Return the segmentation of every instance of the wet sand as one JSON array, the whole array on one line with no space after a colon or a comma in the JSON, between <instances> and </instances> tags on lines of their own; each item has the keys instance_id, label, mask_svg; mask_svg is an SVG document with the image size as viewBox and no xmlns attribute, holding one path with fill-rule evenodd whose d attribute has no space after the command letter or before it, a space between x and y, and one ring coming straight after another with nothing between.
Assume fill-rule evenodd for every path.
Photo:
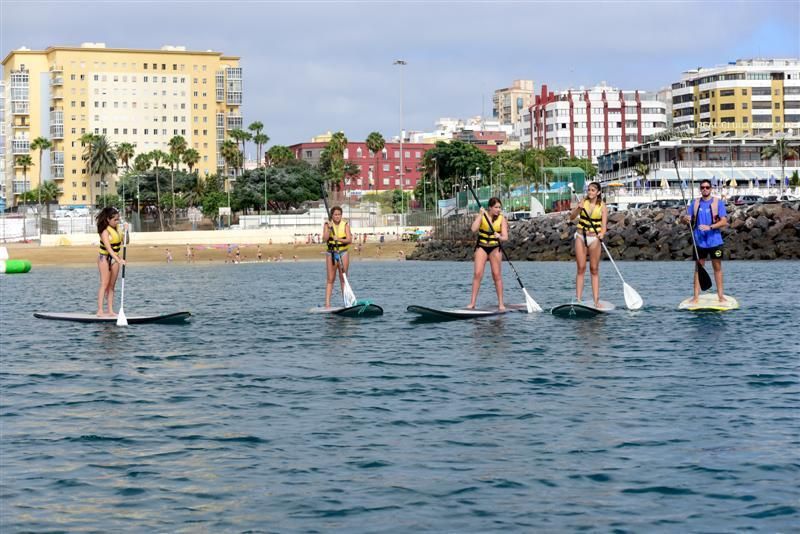
<instances>
[{"instance_id":1,"label":"wet sand","mask_svg":"<svg viewBox=\"0 0 800 534\"><path fill-rule=\"evenodd\" d=\"M11 259L23 259L31 261L33 267L40 266L78 266L93 265L96 261L98 248L93 246L41 247L37 244L14 244L0 245L5 246ZM130 263L147 264L167 263L167 249L172 253L172 265L188 265L185 246L132 245L128 247L127 258ZM277 245L261 244L262 261L274 261L282 255L284 261L310 261L323 261L325 246L320 244L302 245L281 244ZM375 243L368 243L362 246L361 254L351 249L351 261L368 260L395 261L399 259L401 250L407 256L414 248L414 242L387 242L381 246ZM190 245L194 250L194 263L223 262L229 260L226 245ZM245 262L257 261L257 245L240 245L240 261ZM231 255L235 259L235 246Z\"/></svg>"}]
</instances>

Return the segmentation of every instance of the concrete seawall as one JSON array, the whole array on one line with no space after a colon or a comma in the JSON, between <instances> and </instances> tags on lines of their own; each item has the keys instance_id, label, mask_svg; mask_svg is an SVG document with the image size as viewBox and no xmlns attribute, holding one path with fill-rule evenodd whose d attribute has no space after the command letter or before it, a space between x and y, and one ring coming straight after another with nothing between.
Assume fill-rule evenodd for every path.
<instances>
[{"instance_id":1,"label":"concrete seawall","mask_svg":"<svg viewBox=\"0 0 800 534\"><path fill-rule=\"evenodd\" d=\"M729 227L723 230L725 259L800 259L800 202L785 202L781 204L765 204L733 209L728 215ZM678 220L685 210L671 209L639 210L610 214L605 242L615 259L628 260L683 260L692 256L692 243L688 226ZM573 244L575 224L568 220L567 212L560 212L510 224L510 240L504 247L512 260L548 261L574 259ZM473 256L475 237L465 225L463 233L450 239L438 239L435 233L432 240L420 243L408 259L415 260L443 260L470 261Z\"/></svg>"}]
</instances>

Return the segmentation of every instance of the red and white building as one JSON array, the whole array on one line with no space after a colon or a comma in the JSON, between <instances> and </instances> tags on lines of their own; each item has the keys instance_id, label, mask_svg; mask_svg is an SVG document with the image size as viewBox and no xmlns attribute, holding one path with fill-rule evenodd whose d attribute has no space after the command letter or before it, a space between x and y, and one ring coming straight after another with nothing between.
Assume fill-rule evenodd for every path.
<instances>
[{"instance_id":1,"label":"red and white building","mask_svg":"<svg viewBox=\"0 0 800 534\"><path fill-rule=\"evenodd\" d=\"M387 142L382 152L374 154L368 149L365 142L349 142L344 152L344 160L359 167L359 174L351 178L345 179L344 188L356 195L364 192L392 190L394 189L413 190L424 172L422 167L424 154L436 145L428 143L402 143L403 156L402 160L404 169L401 183L400 162L400 142ZM296 158L314 165L319 163L322 152L327 146L327 142L306 142L289 146Z\"/></svg>"},{"instance_id":2,"label":"red and white building","mask_svg":"<svg viewBox=\"0 0 800 534\"><path fill-rule=\"evenodd\" d=\"M622 90L601 84L589 89L571 89L556 93L549 91L546 85L541 86L541 93L534 98L534 102L523 116L519 131L522 145L543 149L550 146L562 145L571 157L589 158L596 163L598 156L642 143L646 137L665 129L667 125L667 104L659 100L656 93L633 90Z\"/></svg>"}]
</instances>

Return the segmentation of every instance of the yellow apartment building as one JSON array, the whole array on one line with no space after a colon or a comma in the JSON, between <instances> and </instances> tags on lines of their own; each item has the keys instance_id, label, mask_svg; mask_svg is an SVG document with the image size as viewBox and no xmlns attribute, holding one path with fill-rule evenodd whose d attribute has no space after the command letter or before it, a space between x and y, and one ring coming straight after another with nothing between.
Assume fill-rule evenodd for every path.
<instances>
[{"instance_id":1,"label":"yellow apartment building","mask_svg":"<svg viewBox=\"0 0 800 534\"><path fill-rule=\"evenodd\" d=\"M495 90L493 97L493 117L502 124L510 125L515 124L521 119L522 115L533 103L534 84L533 80L514 80L510 87Z\"/></svg>"},{"instance_id":2,"label":"yellow apartment building","mask_svg":"<svg viewBox=\"0 0 800 534\"><path fill-rule=\"evenodd\" d=\"M181 135L201 156L196 168L201 176L214 173L223 166L218 150L229 129L242 128L242 71L238 58L211 51L187 51L183 46L165 46L157 50L108 48L102 43L84 43L77 47L54 46L43 50L18 49L9 53L2 61L5 90L3 129L5 133L5 186L8 205L16 205L18 195L39 185L39 154L30 147L32 141L41 136L53 142L53 148L42 154L42 181L55 180L61 191L59 205L72 207L97 205L103 185L109 193L116 191L116 176L107 178L109 184L101 184L99 176L88 177L80 137L86 133L105 135L112 145L123 142L133 143L137 154L159 149L168 152L168 142L174 135ZM34 164L23 179L23 169L16 164L17 156L29 154Z\"/></svg>"},{"instance_id":3,"label":"yellow apartment building","mask_svg":"<svg viewBox=\"0 0 800 534\"><path fill-rule=\"evenodd\" d=\"M800 59L743 59L722 66L695 69L683 73L681 81L672 84L673 126L687 128L698 134L708 132L713 136L723 133L761 135L778 133L795 134L800 131Z\"/></svg>"}]
</instances>

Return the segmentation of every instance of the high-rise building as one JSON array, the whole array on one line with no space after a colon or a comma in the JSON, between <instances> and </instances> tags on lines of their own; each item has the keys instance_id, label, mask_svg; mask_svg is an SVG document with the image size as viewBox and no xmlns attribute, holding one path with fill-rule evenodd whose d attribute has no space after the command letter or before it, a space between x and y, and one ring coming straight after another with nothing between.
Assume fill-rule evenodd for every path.
<instances>
[{"instance_id":1,"label":"high-rise building","mask_svg":"<svg viewBox=\"0 0 800 534\"><path fill-rule=\"evenodd\" d=\"M715 67L694 69L684 72L680 81L672 84L673 120L675 128L684 127L697 133L710 132L713 136L722 133L763 135L800 129L800 59L746 59Z\"/></svg>"},{"instance_id":2,"label":"high-rise building","mask_svg":"<svg viewBox=\"0 0 800 534\"><path fill-rule=\"evenodd\" d=\"M532 103L534 88L534 82L531 80L515 80L511 87L499 89L494 92L493 99L493 117L502 124L511 125L517 123L523 113Z\"/></svg>"},{"instance_id":3,"label":"high-rise building","mask_svg":"<svg viewBox=\"0 0 800 534\"><path fill-rule=\"evenodd\" d=\"M5 166L5 134L6 130L5 123L5 82L0 79L0 213L4 213L7 203L6 179Z\"/></svg>"},{"instance_id":4,"label":"high-rise building","mask_svg":"<svg viewBox=\"0 0 800 534\"><path fill-rule=\"evenodd\" d=\"M238 58L211 51L187 51L183 46L165 46L158 50L122 49L107 48L103 43L85 43L78 47L50 47L40 52L23 48L10 52L2 61L6 89L6 117L3 123L9 145L5 155L7 188L10 204L13 196L39 185L39 154L31 154L30 142L40 136L53 142L52 149L43 153L41 175L43 181L54 179L61 189L59 204L77 206L97 205L101 192L100 176L88 176L81 136L88 133L103 135L113 144L124 142L134 143L137 154L159 149L168 152L168 142L175 135L184 136L188 147L199 151L200 159L195 167L200 174L213 173L222 165L219 148L229 129L242 127L242 72ZM36 167L29 169L24 179L21 167L15 167L16 157L29 153ZM108 177L108 191L114 191L114 177Z\"/></svg>"},{"instance_id":5,"label":"high-rise building","mask_svg":"<svg viewBox=\"0 0 800 534\"><path fill-rule=\"evenodd\" d=\"M534 103L523 117L521 126L520 139L523 145L543 149L550 146L563 146L570 157L587 158L596 163L599 155L642 143L644 138L665 129L667 124L666 105L658 99L657 94L636 90L622 90L601 84L589 89L571 89L557 93L549 92L546 85L542 86L541 95L536 95Z\"/></svg>"}]
</instances>

